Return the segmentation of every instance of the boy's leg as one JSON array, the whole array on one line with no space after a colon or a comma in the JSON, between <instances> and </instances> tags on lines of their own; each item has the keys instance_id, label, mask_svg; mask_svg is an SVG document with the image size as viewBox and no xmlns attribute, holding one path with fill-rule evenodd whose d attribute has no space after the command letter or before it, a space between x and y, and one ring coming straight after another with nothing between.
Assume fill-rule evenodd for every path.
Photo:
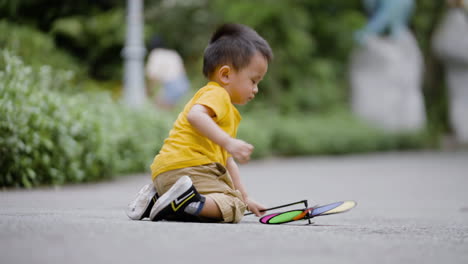
<instances>
[{"instance_id":1,"label":"boy's leg","mask_svg":"<svg viewBox=\"0 0 468 264\"><path fill-rule=\"evenodd\" d=\"M223 215L220 209L214 199L207 195L205 197L205 202L204 206L201 211L199 215L210 219L215 219L220 221L223 220Z\"/></svg>"},{"instance_id":2,"label":"boy's leg","mask_svg":"<svg viewBox=\"0 0 468 264\"><path fill-rule=\"evenodd\" d=\"M243 200L242 194L237 190L235 190L230 174L224 166L218 163L211 163L203 166L193 167L195 171L191 177L194 184L200 193L206 196L207 200L209 199L213 200L222 215L222 222L231 223L236 223L241 221L247 206ZM203 210L201 214L203 216Z\"/></svg>"},{"instance_id":3,"label":"boy's leg","mask_svg":"<svg viewBox=\"0 0 468 264\"><path fill-rule=\"evenodd\" d=\"M206 200L212 200L221 214L222 218L221 222L230 223L237 223L241 221L244 215L245 209L246 211L246 206L244 202L239 198L232 195L221 193L206 194ZM207 216L202 214L205 212L203 210L200 215ZM213 211L209 212L213 214Z\"/></svg>"},{"instance_id":4,"label":"boy's leg","mask_svg":"<svg viewBox=\"0 0 468 264\"><path fill-rule=\"evenodd\" d=\"M176 181L174 185L157 200L150 212L150 220L155 221L165 219L171 220L188 221L194 220L200 213L204 207L205 201L205 197L200 195L193 185L189 176L182 176Z\"/></svg>"},{"instance_id":5,"label":"boy's leg","mask_svg":"<svg viewBox=\"0 0 468 264\"><path fill-rule=\"evenodd\" d=\"M175 185L178 180L184 175L189 175L196 189L202 196L205 200L203 206L199 212L199 216L198 221L207 222L217 221L226 222L239 222L243 216L246 206L239 191L234 190L233 184L231 179L225 168L220 164L213 163L206 165L179 169L163 173L155 178L154 183L160 194L164 194ZM157 211L163 210L162 206L166 206L177 197L183 198L182 193L181 186L185 186L182 189L188 192L188 189L193 185L186 182L185 184L179 184L177 192L171 191L170 197L159 203L157 209L153 208L153 218ZM171 220L185 221L179 217L170 217Z\"/></svg>"},{"instance_id":6,"label":"boy's leg","mask_svg":"<svg viewBox=\"0 0 468 264\"><path fill-rule=\"evenodd\" d=\"M238 208L246 208L241 200L222 193L215 193L204 195L199 194L194 186L190 177L182 175L172 187L157 200L150 213L150 220L155 221L164 219L168 220L183 221L208 222L239 222L244 211L234 209Z\"/></svg>"}]
</instances>

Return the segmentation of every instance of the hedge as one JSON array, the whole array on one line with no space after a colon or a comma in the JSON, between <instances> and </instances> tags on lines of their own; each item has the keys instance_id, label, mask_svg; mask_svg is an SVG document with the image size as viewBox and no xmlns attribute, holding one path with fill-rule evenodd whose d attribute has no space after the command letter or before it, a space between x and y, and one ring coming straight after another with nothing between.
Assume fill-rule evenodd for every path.
<instances>
[{"instance_id":1,"label":"hedge","mask_svg":"<svg viewBox=\"0 0 468 264\"><path fill-rule=\"evenodd\" d=\"M16 186L29 187L46 184L58 185L68 183L103 180L119 174L144 170L150 165L150 160L158 150L171 125L173 117L164 115L158 115L149 105L139 110L128 109L124 105L114 102L107 93L91 93L67 94L59 91L56 87L73 85L70 81L72 73L62 70L57 70L47 66L36 69L24 64L21 59L4 50L0 57L6 68L0 71L0 144L0 186Z\"/></svg>"},{"instance_id":2,"label":"hedge","mask_svg":"<svg viewBox=\"0 0 468 264\"><path fill-rule=\"evenodd\" d=\"M408 133L390 133L376 128L360 120L344 109L337 109L328 113L322 114L299 114L286 116L273 113L260 112L252 115L247 115L241 123L239 131L239 137L253 143L255 147L254 158L269 156L332 155L338 155L363 152L370 152L417 149L433 147L432 140L429 134L425 130Z\"/></svg>"}]
</instances>

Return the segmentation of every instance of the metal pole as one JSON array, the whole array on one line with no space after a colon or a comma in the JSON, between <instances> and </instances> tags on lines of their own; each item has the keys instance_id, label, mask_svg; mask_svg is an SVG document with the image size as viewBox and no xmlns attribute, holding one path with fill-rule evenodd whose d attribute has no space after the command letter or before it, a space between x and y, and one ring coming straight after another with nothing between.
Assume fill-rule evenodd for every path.
<instances>
[{"instance_id":1,"label":"metal pole","mask_svg":"<svg viewBox=\"0 0 468 264\"><path fill-rule=\"evenodd\" d=\"M145 92L144 63L144 56L146 52L143 41L143 0L127 0L127 27L125 47L122 51L122 55L125 61L124 70L124 84L123 99L126 104L135 107L141 106L145 99Z\"/></svg>"}]
</instances>

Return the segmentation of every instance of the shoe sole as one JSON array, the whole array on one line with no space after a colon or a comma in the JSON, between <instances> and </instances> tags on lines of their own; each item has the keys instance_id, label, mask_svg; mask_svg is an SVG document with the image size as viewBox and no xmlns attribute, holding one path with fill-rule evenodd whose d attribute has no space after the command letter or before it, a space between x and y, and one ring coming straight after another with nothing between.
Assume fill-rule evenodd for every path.
<instances>
[{"instance_id":1,"label":"shoe sole","mask_svg":"<svg viewBox=\"0 0 468 264\"><path fill-rule=\"evenodd\" d=\"M182 176L166 193L159 197L155 204L154 205L150 213L150 220L154 221L154 219L160 211L161 211L165 208L175 199L181 195L189 189L192 185L193 184L191 180L188 176Z\"/></svg>"},{"instance_id":2,"label":"shoe sole","mask_svg":"<svg viewBox=\"0 0 468 264\"><path fill-rule=\"evenodd\" d=\"M144 193L148 191L147 189L150 188L149 193L145 202L144 210L136 214L130 209L135 208L136 209L137 208L128 206L130 207L127 210L127 215L130 219L135 220L141 220L145 214L145 213L148 209L149 205L152 203L153 199L157 192L154 188L152 184L147 184L139 191L137 197L129 204L136 204L137 199L140 197L140 193Z\"/></svg>"}]
</instances>

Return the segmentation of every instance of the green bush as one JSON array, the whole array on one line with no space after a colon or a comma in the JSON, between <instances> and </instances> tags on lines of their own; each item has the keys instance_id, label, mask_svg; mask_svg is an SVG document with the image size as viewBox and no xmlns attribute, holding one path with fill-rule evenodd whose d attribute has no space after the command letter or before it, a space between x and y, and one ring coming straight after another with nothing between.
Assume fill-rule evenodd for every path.
<instances>
[{"instance_id":1,"label":"green bush","mask_svg":"<svg viewBox=\"0 0 468 264\"><path fill-rule=\"evenodd\" d=\"M50 85L61 86L72 85L68 72L45 66L37 69L24 65L20 58L4 50L0 57L0 62L7 67L0 71L0 166L2 170L0 177L0 186L21 186L28 187L46 184L56 185L71 182L94 181L112 177L118 174L147 169L152 159L159 148L171 124L172 117L158 116L152 108L146 107L138 111L129 109L113 101L107 94L85 93L73 96L50 89Z\"/></svg>"},{"instance_id":2,"label":"green bush","mask_svg":"<svg viewBox=\"0 0 468 264\"><path fill-rule=\"evenodd\" d=\"M392 134L376 129L354 117L346 111L335 110L327 114L285 116L261 113L255 114L247 114L242 123L239 132L239 137L255 145L254 157L263 157L267 155L284 155L289 156L296 155L329 155L365 152L412 149L424 148L430 146L430 140L427 134L423 132L413 133L404 133Z\"/></svg>"},{"instance_id":3,"label":"green bush","mask_svg":"<svg viewBox=\"0 0 468 264\"><path fill-rule=\"evenodd\" d=\"M244 115L239 127L238 134L238 138L246 141L254 146L254 151L251 158L262 158L267 156L271 156L273 151L273 138L276 131L274 129L276 120L273 115L266 115L259 113L254 114L250 113Z\"/></svg>"},{"instance_id":4,"label":"green bush","mask_svg":"<svg viewBox=\"0 0 468 264\"><path fill-rule=\"evenodd\" d=\"M422 134L417 133L413 134L390 134L372 127L355 118L348 113L343 111L339 111L324 115L313 115L284 119L276 135L274 149L283 155L314 154L340 154L391 150L417 148L424 147L427 143L427 138Z\"/></svg>"},{"instance_id":5,"label":"green bush","mask_svg":"<svg viewBox=\"0 0 468 264\"><path fill-rule=\"evenodd\" d=\"M45 34L26 26L18 25L4 20L0 20L0 42L0 47L4 50L9 50L21 57L23 62L35 68L39 68L43 66L44 62L55 68L71 70L76 75L82 77L86 70L86 66L78 64L76 59L64 52L61 52L50 37ZM4 68L5 64L0 64L0 69Z\"/></svg>"},{"instance_id":6,"label":"green bush","mask_svg":"<svg viewBox=\"0 0 468 264\"><path fill-rule=\"evenodd\" d=\"M109 91L118 95L121 85L115 81L97 81L88 77L88 66L57 46L51 36L30 27L13 23L5 20L0 20L0 30L3 34L0 35L0 45L4 50L8 50L20 57L23 62L35 70L44 71L49 71L50 68L67 70L68 72L71 85L55 85L54 81L50 81L49 89L60 90L60 91L76 93L86 91ZM117 65L100 67L103 72L107 67L121 67ZM0 69L4 69L6 65L0 61ZM97 54L103 50L95 50L93 54ZM42 67L47 63L48 67ZM114 56L119 60L119 56ZM96 56L95 60L100 60Z\"/></svg>"},{"instance_id":7,"label":"green bush","mask_svg":"<svg viewBox=\"0 0 468 264\"><path fill-rule=\"evenodd\" d=\"M92 15L87 14L71 16L60 18L54 21L51 33L59 44L68 48L71 53L80 56L81 61L89 66L89 73L95 78L103 80L110 79L120 79L122 75L122 58L120 55L123 45L125 37L125 26L121 25L125 18L125 14L123 9L118 8Z\"/></svg>"}]
</instances>

